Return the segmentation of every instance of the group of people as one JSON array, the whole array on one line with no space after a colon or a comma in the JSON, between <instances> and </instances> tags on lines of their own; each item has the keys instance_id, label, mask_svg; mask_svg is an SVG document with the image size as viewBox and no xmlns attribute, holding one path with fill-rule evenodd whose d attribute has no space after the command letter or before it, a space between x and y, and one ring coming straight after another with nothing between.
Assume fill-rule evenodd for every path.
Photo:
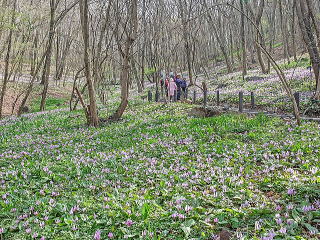
<instances>
[{"instance_id":1,"label":"group of people","mask_svg":"<svg viewBox=\"0 0 320 240\"><path fill-rule=\"evenodd\" d=\"M187 84L186 78L182 78L182 76L178 74L174 74L173 72L170 72L168 75L162 74L161 79L161 88L165 88L166 95L171 101L174 100L175 94L176 92L176 100L180 100L183 93L184 98L185 96L186 98Z\"/></svg>"}]
</instances>

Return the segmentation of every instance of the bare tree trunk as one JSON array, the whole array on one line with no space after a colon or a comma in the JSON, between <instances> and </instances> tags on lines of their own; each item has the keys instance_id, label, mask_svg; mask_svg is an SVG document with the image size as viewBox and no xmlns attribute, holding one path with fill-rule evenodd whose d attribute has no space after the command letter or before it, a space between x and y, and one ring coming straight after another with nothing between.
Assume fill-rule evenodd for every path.
<instances>
[{"instance_id":1,"label":"bare tree trunk","mask_svg":"<svg viewBox=\"0 0 320 240\"><path fill-rule=\"evenodd\" d=\"M234 63L235 59L234 61L234 41L232 29L233 28L229 27L229 30L230 34L229 32L230 44L230 52L231 58L230 60L232 65L234 65L235 61Z\"/></svg>"},{"instance_id":2,"label":"bare tree trunk","mask_svg":"<svg viewBox=\"0 0 320 240\"><path fill-rule=\"evenodd\" d=\"M242 53L242 72L243 80L247 73L247 54L246 45L245 28L245 17L242 13L241 16L241 35ZM244 12L243 0L240 0L240 8L241 12Z\"/></svg>"},{"instance_id":3,"label":"bare tree trunk","mask_svg":"<svg viewBox=\"0 0 320 240\"><path fill-rule=\"evenodd\" d=\"M0 39L1 41L3 31L2 28L4 24L3 18L4 20L4 16L2 13L0 16ZM7 2L9 0L3 0L1 5L2 9L6 9L7 5L8 5Z\"/></svg>"},{"instance_id":4,"label":"bare tree trunk","mask_svg":"<svg viewBox=\"0 0 320 240\"><path fill-rule=\"evenodd\" d=\"M94 60L93 61L93 70L94 82L94 86L97 87L100 83L102 79L102 78L101 61L102 63L101 57L103 41L104 40L108 25L110 22L109 15L110 17L111 2L109 2L108 5L108 7L106 11L106 17L104 21L104 23L102 23L99 39L97 46L97 48Z\"/></svg>"},{"instance_id":5,"label":"bare tree trunk","mask_svg":"<svg viewBox=\"0 0 320 240\"><path fill-rule=\"evenodd\" d=\"M64 70L65 72L66 61L69 54L70 48L71 48L72 40L71 36L67 36L67 38L60 57L57 57L56 71L55 76L55 80L57 83L61 81ZM58 48L58 46L56 47ZM57 50L58 53L58 49Z\"/></svg>"},{"instance_id":6,"label":"bare tree trunk","mask_svg":"<svg viewBox=\"0 0 320 240\"><path fill-rule=\"evenodd\" d=\"M30 72L30 74L33 78L36 69L37 61L37 52L39 39L39 35L38 31L36 31L32 46L32 50L30 51L31 65Z\"/></svg>"},{"instance_id":7,"label":"bare tree trunk","mask_svg":"<svg viewBox=\"0 0 320 240\"><path fill-rule=\"evenodd\" d=\"M279 5L280 21L282 33L283 42L284 50L284 56L287 60L288 63L290 63L290 53L288 39L289 39L288 32L287 21L287 17L285 16L284 15L283 5L282 0L279 0Z\"/></svg>"},{"instance_id":8,"label":"bare tree trunk","mask_svg":"<svg viewBox=\"0 0 320 240\"><path fill-rule=\"evenodd\" d=\"M191 52L189 39L188 34L189 34L188 23L186 17L188 14L184 9L186 8L185 3L182 2L182 0L179 0L180 12L179 10L181 21L182 19L183 37L186 54L187 62L188 73L189 77L190 85L194 85L192 67L191 56Z\"/></svg>"},{"instance_id":9,"label":"bare tree trunk","mask_svg":"<svg viewBox=\"0 0 320 240\"><path fill-rule=\"evenodd\" d=\"M317 43L313 33L313 30L311 22L311 17L307 9L307 6L305 0L295 0L296 2L297 13L299 21L300 28L302 33L302 36L308 51L311 61L315 77L316 87L315 97L316 99L320 99L320 78L319 74L320 66L320 56L319 51L317 47Z\"/></svg>"},{"instance_id":10,"label":"bare tree trunk","mask_svg":"<svg viewBox=\"0 0 320 240\"><path fill-rule=\"evenodd\" d=\"M41 58L36 69L35 70L31 80L29 84L24 97L19 107L18 115L20 116L23 112L23 110L31 93L33 89L34 83L36 79L42 65L45 59L46 53L44 53Z\"/></svg>"},{"instance_id":11,"label":"bare tree trunk","mask_svg":"<svg viewBox=\"0 0 320 240\"><path fill-rule=\"evenodd\" d=\"M135 78L137 84L138 92L139 93L143 92L142 91L141 83L138 73L135 60L132 60L131 63L131 68Z\"/></svg>"},{"instance_id":12,"label":"bare tree trunk","mask_svg":"<svg viewBox=\"0 0 320 240\"><path fill-rule=\"evenodd\" d=\"M0 118L2 117L3 109L4 98L6 93L7 85L7 84L9 80L9 67L11 50L12 46L12 42L13 28L11 27L9 31L8 43L6 56L5 59L5 69L3 83L1 91L0 102ZM17 0L14 0L13 5L13 9L11 19L11 26L14 26L16 17L16 14Z\"/></svg>"},{"instance_id":13,"label":"bare tree trunk","mask_svg":"<svg viewBox=\"0 0 320 240\"><path fill-rule=\"evenodd\" d=\"M121 102L117 110L111 118L112 120L116 121L120 119L124 112L128 104L129 88L130 66L130 57L131 59L130 53L131 48L137 36L138 26L137 0L132 0L130 10L131 10L129 23L130 21L130 27L128 36L125 44L125 48L122 55L123 58L120 78L121 90ZM121 49L120 42L118 41L119 48Z\"/></svg>"},{"instance_id":14,"label":"bare tree trunk","mask_svg":"<svg viewBox=\"0 0 320 240\"><path fill-rule=\"evenodd\" d=\"M297 54L296 37L296 10L295 12L296 7L296 3L294 0L292 7L292 17L291 32L292 48L292 52L294 59L295 62L297 62L298 58L297 59Z\"/></svg>"},{"instance_id":15,"label":"bare tree trunk","mask_svg":"<svg viewBox=\"0 0 320 240\"><path fill-rule=\"evenodd\" d=\"M231 73L233 69L232 70L232 65L230 61L230 59L227 52L226 47L219 34L218 31L216 24L214 21L212 16L209 10L206 0L203 0L203 3L208 13L208 18L211 24L210 23L210 27L212 27L213 31L219 45L221 51L226 63L227 67L228 73Z\"/></svg>"},{"instance_id":16,"label":"bare tree trunk","mask_svg":"<svg viewBox=\"0 0 320 240\"><path fill-rule=\"evenodd\" d=\"M147 35L146 22L146 0L143 0L142 15L143 33L143 42L141 48L142 48L141 57L141 84L137 85L142 87L141 88L141 89L138 87L139 94L144 89L145 75L145 61L146 39Z\"/></svg>"},{"instance_id":17,"label":"bare tree trunk","mask_svg":"<svg viewBox=\"0 0 320 240\"><path fill-rule=\"evenodd\" d=\"M312 21L317 38L318 46L319 49L320 47L320 23L316 16L316 12L315 14L314 9L313 3L309 0L306 0L306 4L307 4L310 17Z\"/></svg>"},{"instance_id":18,"label":"bare tree trunk","mask_svg":"<svg viewBox=\"0 0 320 240\"><path fill-rule=\"evenodd\" d=\"M46 99L49 83L50 69L51 65L52 51L55 29L54 24L55 26L55 19L56 4L55 0L50 0L50 23L49 36L45 62L43 72L42 79L41 83L44 85L40 107L40 111L44 111L45 109L45 105Z\"/></svg>"},{"instance_id":19,"label":"bare tree trunk","mask_svg":"<svg viewBox=\"0 0 320 240\"><path fill-rule=\"evenodd\" d=\"M81 20L82 32L84 44L84 59L85 73L88 87L89 99L89 103L90 101L88 112L89 116L87 119L89 120L88 124L89 126L98 127L99 123L99 120L97 110L96 98L95 94L94 85L91 76L90 64L89 51L89 30L88 9L88 0L80 0L80 12Z\"/></svg>"},{"instance_id":20,"label":"bare tree trunk","mask_svg":"<svg viewBox=\"0 0 320 240\"><path fill-rule=\"evenodd\" d=\"M275 30L275 19L277 3L277 0L273 0L272 3L272 7L271 12L269 18L269 35L268 33L269 41L269 52L272 53L273 47L273 45L275 41L275 35L276 37ZM271 62L269 58L268 57L267 70L269 72L270 72L271 66Z\"/></svg>"},{"instance_id":21,"label":"bare tree trunk","mask_svg":"<svg viewBox=\"0 0 320 240\"><path fill-rule=\"evenodd\" d=\"M249 3L248 6L247 4L252 15L255 19L255 23L258 28L260 28L262 15L264 10L265 2L264 0L260 0L260 3L257 10L257 12L255 15ZM262 73L266 74L268 72L265 66L263 59L261 50L259 46L256 44L258 44L256 41L255 46L256 50L258 59L261 69ZM261 38L260 39L260 43L264 43L264 39L256 31L257 37Z\"/></svg>"}]
</instances>

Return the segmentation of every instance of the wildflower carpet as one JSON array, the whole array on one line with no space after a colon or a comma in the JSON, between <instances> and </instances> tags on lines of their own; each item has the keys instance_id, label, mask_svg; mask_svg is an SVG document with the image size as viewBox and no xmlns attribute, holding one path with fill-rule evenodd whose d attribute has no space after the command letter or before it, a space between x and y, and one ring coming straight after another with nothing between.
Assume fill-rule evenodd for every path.
<instances>
[{"instance_id":1,"label":"wildflower carpet","mask_svg":"<svg viewBox=\"0 0 320 240\"><path fill-rule=\"evenodd\" d=\"M188 117L189 106L181 104L164 105L140 103L131 105L123 120L103 126L97 129L86 127L81 113L60 112L8 121L0 127L0 239L216 239L221 231L225 230L232 234L232 239L318 239L320 222L320 163L320 127L315 123L305 123L300 128L289 122L264 116L226 115L203 119Z\"/></svg>"}]
</instances>

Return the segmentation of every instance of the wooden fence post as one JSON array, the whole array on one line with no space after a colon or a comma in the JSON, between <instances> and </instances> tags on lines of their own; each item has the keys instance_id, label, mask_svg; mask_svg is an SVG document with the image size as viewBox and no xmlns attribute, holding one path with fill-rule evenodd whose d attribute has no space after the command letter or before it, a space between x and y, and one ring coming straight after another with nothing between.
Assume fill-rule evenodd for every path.
<instances>
[{"instance_id":1,"label":"wooden fence post","mask_svg":"<svg viewBox=\"0 0 320 240\"><path fill-rule=\"evenodd\" d=\"M220 104L220 93L218 89L216 92L216 96L217 106L221 105Z\"/></svg>"},{"instance_id":2,"label":"wooden fence post","mask_svg":"<svg viewBox=\"0 0 320 240\"><path fill-rule=\"evenodd\" d=\"M253 109L255 106L255 99L254 92L251 92L251 108Z\"/></svg>"},{"instance_id":3,"label":"wooden fence post","mask_svg":"<svg viewBox=\"0 0 320 240\"><path fill-rule=\"evenodd\" d=\"M294 97L298 107L299 110L300 108L300 93L299 92L295 92L294 95Z\"/></svg>"},{"instance_id":4,"label":"wooden fence post","mask_svg":"<svg viewBox=\"0 0 320 240\"><path fill-rule=\"evenodd\" d=\"M152 100L152 93L150 89L148 92L148 101L151 102Z\"/></svg>"},{"instance_id":5,"label":"wooden fence post","mask_svg":"<svg viewBox=\"0 0 320 240\"><path fill-rule=\"evenodd\" d=\"M241 112L242 114L243 110L243 93L241 90L239 93L239 112Z\"/></svg>"},{"instance_id":6,"label":"wooden fence post","mask_svg":"<svg viewBox=\"0 0 320 240\"><path fill-rule=\"evenodd\" d=\"M193 104L197 103L196 102L196 90L194 90L193 95Z\"/></svg>"}]
</instances>

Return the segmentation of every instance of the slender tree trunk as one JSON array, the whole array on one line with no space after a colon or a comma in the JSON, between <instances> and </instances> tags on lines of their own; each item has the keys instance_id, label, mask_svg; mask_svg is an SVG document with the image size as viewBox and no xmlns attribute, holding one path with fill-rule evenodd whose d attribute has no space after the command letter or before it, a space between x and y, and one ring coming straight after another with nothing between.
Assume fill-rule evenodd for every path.
<instances>
[{"instance_id":1,"label":"slender tree trunk","mask_svg":"<svg viewBox=\"0 0 320 240\"><path fill-rule=\"evenodd\" d=\"M0 39L1 41L3 31L2 28L4 24L3 18L4 20L4 16L2 13L0 16ZM7 1L9 0L3 0L1 5L2 9L6 9L8 5Z\"/></svg>"},{"instance_id":2,"label":"slender tree trunk","mask_svg":"<svg viewBox=\"0 0 320 240\"><path fill-rule=\"evenodd\" d=\"M101 58L101 57L103 41L104 40L108 25L110 23L109 20L110 20L109 17L111 6L111 2L109 2L108 5L108 7L106 11L106 18L104 22L105 23L102 23L99 39L95 56L93 63L93 68L94 86L97 88L102 80Z\"/></svg>"},{"instance_id":3,"label":"slender tree trunk","mask_svg":"<svg viewBox=\"0 0 320 240\"><path fill-rule=\"evenodd\" d=\"M3 107L4 99L6 92L7 88L7 84L9 80L9 67L11 50L12 46L12 42L13 28L15 24L16 14L17 0L14 0L13 5L13 9L11 19L11 27L9 31L8 43L7 47L7 51L5 59L5 69L3 83L1 91L0 102L0 118L2 117L3 113Z\"/></svg>"},{"instance_id":4,"label":"slender tree trunk","mask_svg":"<svg viewBox=\"0 0 320 240\"><path fill-rule=\"evenodd\" d=\"M141 48L142 48L141 57L141 84L138 85L141 85L141 89L139 88L138 87L139 93L144 89L145 75L145 64L146 46L147 29L146 26L146 0L143 0L142 12L142 16L143 32L143 42Z\"/></svg>"},{"instance_id":5,"label":"slender tree trunk","mask_svg":"<svg viewBox=\"0 0 320 240\"><path fill-rule=\"evenodd\" d=\"M50 26L48 44L46 56L46 58L43 71L42 79L41 83L44 85L40 107L40 111L44 111L45 109L45 104L48 90L49 82L50 71L51 65L52 53L53 43L55 31L54 27L55 23L55 17L56 5L55 0L50 0Z\"/></svg>"},{"instance_id":6,"label":"slender tree trunk","mask_svg":"<svg viewBox=\"0 0 320 240\"><path fill-rule=\"evenodd\" d=\"M232 29L233 28L229 27L230 35L229 33L230 41L230 52L231 60L231 64L234 65L234 41Z\"/></svg>"},{"instance_id":7,"label":"slender tree trunk","mask_svg":"<svg viewBox=\"0 0 320 240\"><path fill-rule=\"evenodd\" d=\"M39 39L39 35L38 31L36 31L34 39L32 48L33 48L30 52L31 58L30 56L31 60L31 65L30 74L33 78L36 67L37 63L37 52Z\"/></svg>"},{"instance_id":8,"label":"slender tree trunk","mask_svg":"<svg viewBox=\"0 0 320 240\"><path fill-rule=\"evenodd\" d=\"M319 51L317 47L317 43L313 33L313 30L311 22L312 21L309 13L307 9L307 6L305 0L295 0L296 2L297 15L299 20L299 23L303 39L307 48L311 61L315 77L316 87L315 97L316 99L320 99L320 78L319 74L320 66L320 56Z\"/></svg>"},{"instance_id":9,"label":"slender tree trunk","mask_svg":"<svg viewBox=\"0 0 320 240\"><path fill-rule=\"evenodd\" d=\"M63 50L62 55L60 60L57 66L56 72L55 75L56 75L55 78L56 82L60 82L62 78L63 73L65 70L67 57L68 57L71 46L72 40L70 39L72 38L66 40L65 48L64 46Z\"/></svg>"},{"instance_id":10,"label":"slender tree trunk","mask_svg":"<svg viewBox=\"0 0 320 240\"><path fill-rule=\"evenodd\" d=\"M57 32L56 37L56 47L55 51L56 49L55 58L55 76L54 78L56 86L58 85L59 66L61 62L61 56L60 52L63 52L60 47L61 45L61 40L59 28L55 31Z\"/></svg>"},{"instance_id":11,"label":"slender tree trunk","mask_svg":"<svg viewBox=\"0 0 320 240\"><path fill-rule=\"evenodd\" d=\"M131 55L130 57L131 48L135 40L136 40L138 28L138 17L137 0L133 0L131 1L130 14L130 21L129 19L130 25L129 34L125 44L125 48L122 55L123 56L121 72L120 78L121 90L121 102L117 110L111 118L112 120L116 121L120 119L124 112L128 104L129 90L130 65L130 61ZM121 49L120 44L122 44L118 41L119 48Z\"/></svg>"},{"instance_id":12,"label":"slender tree trunk","mask_svg":"<svg viewBox=\"0 0 320 240\"><path fill-rule=\"evenodd\" d=\"M245 28L245 16L242 14L241 15L241 29L240 29L242 49L242 72L243 80L247 73L247 54L246 45ZM244 11L244 9L243 2L245 0L240 0L240 9L243 14Z\"/></svg>"},{"instance_id":13,"label":"slender tree trunk","mask_svg":"<svg viewBox=\"0 0 320 240\"><path fill-rule=\"evenodd\" d=\"M212 16L209 10L206 0L203 0L203 3L208 13L208 18L211 24L210 25L214 33L215 38L216 38L223 56L225 60L227 67L228 73L230 73L233 71L232 64L230 61L230 59L227 52L226 47L221 37L221 33L220 36L215 22L214 21Z\"/></svg>"},{"instance_id":14,"label":"slender tree trunk","mask_svg":"<svg viewBox=\"0 0 320 240\"><path fill-rule=\"evenodd\" d=\"M183 0L179 0L180 12L179 10L181 20L182 22L183 34L182 32L184 44L186 55L187 64L188 72L189 77L190 85L194 85L193 76L192 66L191 57L191 52L189 38L188 33L189 35L188 23L186 17L189 14L184 10L186 6L185 5L182 1Z\"/></svg>"},{"instance_id":15,"label":"slender tree trunk","mask_svg":"<svg viewBox=\"0 0 320 240\"><path fill-rule=\"evenodd\" d=\"M37 76L43 63L45 59L46 53L44 53L41 58L36 69L35 70L31 80L29 84L24 97L20 105L18 113L19 117L23 112L23 110L31 93L33 89L34 83L37 78Z\"/></svg>"},{"instance_id":16,"label":"slender tree trunk","mask_svg":"<svg viewBox=\"0 0 320 240\"><path fill-rule=\"evenodd\" d=\"M273 46L275 41L275 23L275 19L277 4L277 0L273 0L272 5L272 9L270 14L269 23L270 21L269 32L269 51L271 54L273 50ZM267 71L270 72L271 66L271 62L269 58L268 57Z\"/></svg>"},{"instance_id":17,"label":"slender tree trunk","mask_svg":"<svg viewBox=\"0 0 320 240\"><path fill-rule=\"evenodd\" d=\"M135 78L137 84L138 92L139 93L143 92L142 91L141 83L138 73L136 66L136 64L135 60L132 60L131 63L131 68Z\"/></svg>"},{"instance_id":18,"label":"slender tree trunk","mask_svg":"<svg viewBox=\"0 0 320 240\"><path fill-rule=\"evenodd\" d=\"M80 0L80 12L81 20L82 32L84 44L84 59L85 73L88 87L89 99L90 104L89 105L89 109L84 110L88 112L89 116L87 119L89 120L88 124L89 126L98 127L99 123L99 120L97 110L96 98L94 86L93 81L91 77L90 63L89 52L89 42L90 37L89 33L88 4L88 0Z\"/></svg>"},{"instance_id":19,"label":"slender tree trunk","mask_svg":"<svg viewBox=\"0 0 320 240\"><path fill-rule=\"evenodd\" d=\"M315 32L317 37L318 47L320 50L320 22L317 18L316 13L314 11L314 6L312 2L310 1L312 0L306 0L306 3L308 7L309 15L312 21L312 23L314 27Z\"/></svg>"},{"instance_id":20,"label":"slender tree trunk","mask_svg":"<svg viewBox=\"0 0 320 240\"><path fill-rule=\"evenodd\" d=\"M255 15L250 5L248 3L247 7L248 6L251 13L254 17L255 19L255 23L258 28L260 28L262 15L264 10L265 2L264 0L260 0L260 3L257 10L257 12ZM255 46L257 54L259 65L260 63L261 70L264 74L268 73L267 69L265 66L260 47L257 44L259 43L255 42ZM257 31L256 32L256 36L261 39L260 40L261 43L264 43L264 41L263 37L259 35Z\"/></svg>"},{"instance_id":21,"label":"slender tree trunk","mask_svg":"<svg viewBox=\"0 0 320 240\"><path fill-rule=\"evenodd\" d=\"M295 12L296 7L296 3L297 2L293 1L292 8L292 16L291 33L292 50L293 58L294 56L294 61L296 62L298 61L297 54L296 37L296 10Z\"/></svg>"},{"instance_id":22,"label":"slender tree trunk","mask_svg":"<svg viewBox=\"0 0 320 240\"><path fill-rule=\"evenodd\" d=\"M287 22L287 18L288 17L284 16L283 5L282 1L284 0L279 0L279 4L280 22L283 41L284 51L284 56L287 60L288 63L290 63L290 55L288 39L289 39L288 32Z\"/></svg>"}]
</instances>

